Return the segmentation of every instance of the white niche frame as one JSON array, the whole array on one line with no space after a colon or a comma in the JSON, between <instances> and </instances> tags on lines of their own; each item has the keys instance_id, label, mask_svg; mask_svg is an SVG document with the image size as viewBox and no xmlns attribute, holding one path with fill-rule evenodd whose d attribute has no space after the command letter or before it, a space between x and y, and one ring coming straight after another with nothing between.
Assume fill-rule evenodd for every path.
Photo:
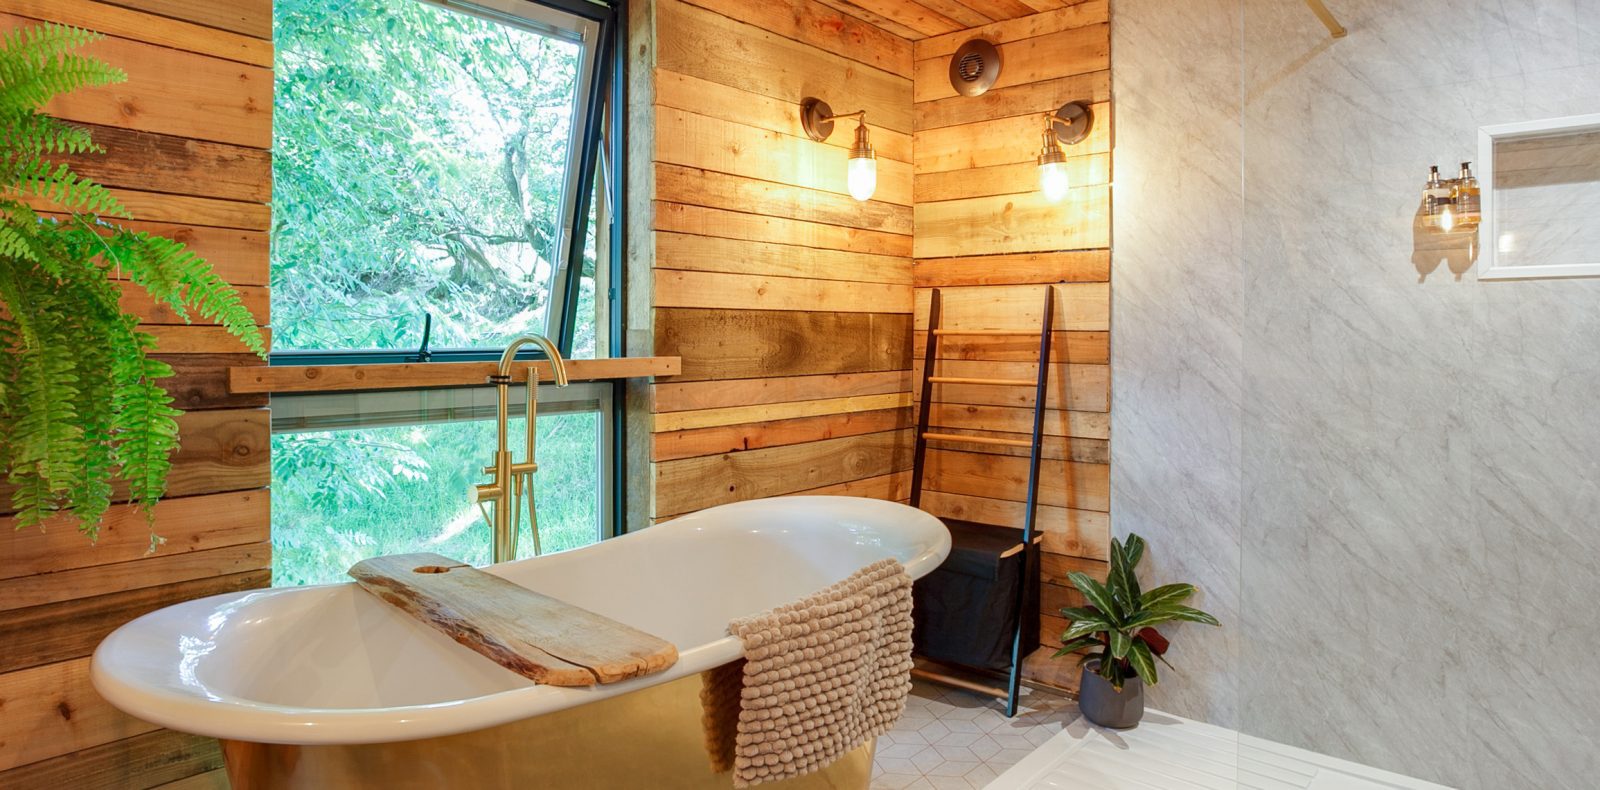
<instances>
[{"instance_id":1,"label":"white niche frame","mask_svg":"<svg viewBox=\"0 0 1600 790\"><path fill-rule=\"evenodd\" d=\"M1479 280L1507 280L1588 277L1600 277L1600 249L1594 250L1594 262L1548 265L1496 266L1499 231L1498 215L1494 208L1494 149L1496 141L1502 141L1600 130L1600 113L1587 114L1480 127L1478 137L1478 162L1482 224L1480 228Z\"/></svg>"}]
</instances>

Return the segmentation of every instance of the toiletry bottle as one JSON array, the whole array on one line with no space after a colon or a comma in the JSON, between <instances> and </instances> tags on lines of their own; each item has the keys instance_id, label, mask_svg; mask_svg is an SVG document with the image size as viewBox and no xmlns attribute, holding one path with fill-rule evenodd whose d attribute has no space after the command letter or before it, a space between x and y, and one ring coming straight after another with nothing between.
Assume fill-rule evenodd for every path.
<instances>
[{"instance_id":1,"label":"toiletry bottle","mask_svg":"<svg viewBox=\"0 0 1600 790\"><path fill-rule=\"evenodd\" d=\"M1478 183L1471 170L1471 162L1462 162L1460 172L1455 186L1457 219L1459 225L1468 228L1474 227L1479 223L1481 215L1481 197Z\"/></svg>"},{"instance_id":2,"label":"toiletry bottle","mask_svg":"<svg viewBox=\"0 0 1600 790\"><path fill-rule=\"evenodd\" d=\"M1429 225L1436 228L1440 227L1442 215L1447 211L1451 202L1452 192L1451 187L1444 182L1440 175L1438 166L1430 166L1429 176L1423 190L1425 219Z\"/></svg>"}]
</instances>

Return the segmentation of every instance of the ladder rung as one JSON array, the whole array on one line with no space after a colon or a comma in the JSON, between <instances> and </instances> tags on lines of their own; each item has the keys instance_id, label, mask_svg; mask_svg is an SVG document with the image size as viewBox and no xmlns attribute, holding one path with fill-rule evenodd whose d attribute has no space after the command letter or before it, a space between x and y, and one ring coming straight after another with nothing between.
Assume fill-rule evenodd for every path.
<instances>
[{"instance_id":1,"label":"ladder rung","mask_svg":"<svg viewBox=\"0 0 1600 790\"><path fill-rule=\"evenodd\" d=\"M1030 330L965 330L935 329L933 334L942 336L949 335L978 336L1019 336L1038 337L1041 332Z\"/></svg>"},{"instance_id":2,"label":"ladder rung","mask_svg":"<svg viewBox=\"0 0 1600 790\"><path fill-rule=\"evenodd\" d=\"M986 685L975 681L917 667L911 670L912 675L923 679L979 693L1005 699L1009 696L1006 690Z\"/></svg>"},{"instance_id":3,"label":"ladder rung","mask_svg":"<svg viewBox=\"0 0 1600 790\"><path fill-rule=\"evenodd\" d=\"M991 437L952 434L929 432L923 434L923 439L959 441L980 444L1028 448L1032 448L1032 442L1027 440L1020 440Z\"/></svg>"},{"instance_id":4,"label":"ladder rung","mask_svg":"<svg viewBox=\"0 0 1600 790\"><path fill-rule=\"evenodd\" d=\"M978 378L933 376L928 378L929 382L944 384L963 384L1009 386L1036 386L1036 381L1025 379Z\"/></svg>"},{"instance_id":5,"label":"ladder rung","mask_svg":"<svg viewBox=\"0 0 1600 790\"><path fill-rule=\"evenodd\" d=\"M1025 547L1024 543L1019 543L997 556L1002 559L1014 556L1020 553Z\"/></svg>"}]
</instances>

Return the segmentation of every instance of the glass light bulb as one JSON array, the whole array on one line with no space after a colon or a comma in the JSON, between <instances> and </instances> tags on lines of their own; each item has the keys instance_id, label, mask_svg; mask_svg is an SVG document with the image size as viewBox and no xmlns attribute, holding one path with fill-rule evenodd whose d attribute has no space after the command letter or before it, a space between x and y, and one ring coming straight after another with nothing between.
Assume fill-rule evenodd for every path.
<instances>
[{"instance_id":1,"label":"glass light bulb","mask_svg":"<svg viewBox=\"0 0 1600 790\"><path fill-rule=\"evenodd\" d=\"M1442 230L1449 233L1453 228L1455 224L1455 216L1451 207L1448 203L1443 206L1439 216L1439 223Z\"/></svg>"},{"instance_id":2,"label":"glass light bulb","mask_svg":"<svg viewBox=\"0 0 1600 790\"><path fill-rule=\"evenodd\" d=\"M1051 162L1039 164L1040 187L1046 199L1051 202L1058 202L1065 197L1070 186L1065 162Z\"/></svg>"},{"instance_id":3,"label":"glass light bulb","mask_svg":"<svg viewBox=\"0 0 1600 790\"><path fill-rule=\"evenodd\" d=\"M859 201L867 201L873 196L877 182L877 171L875 158L865 157L853 158L848 161L847 181L848 191L853 198Z\"/></svg>"}]
</instances>

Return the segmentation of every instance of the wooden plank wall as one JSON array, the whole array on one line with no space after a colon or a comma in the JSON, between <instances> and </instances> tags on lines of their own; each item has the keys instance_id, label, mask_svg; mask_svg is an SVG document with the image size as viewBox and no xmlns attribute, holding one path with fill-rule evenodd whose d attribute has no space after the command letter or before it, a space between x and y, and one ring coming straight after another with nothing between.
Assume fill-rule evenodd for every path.
<instances>
[{"instance_id":1,"label":"wooden plank wall","mask_svg":"<svg viewBox=\"0 0 1600 790\"><path fill-rule=\"evenodd\" d=\"M654 522L734 500L807 492L845 493L900 500L907 496L910 468L913 210L913 60L910 42L812 0L757 4L738 0L659 0L633 14L636 40L631 113L653 112L653 126L635 129L632 190L654 198L633 212L646 215L648 233L634 233L630 289L650 288L654 353L683 357L683 374L653 386L650 431ZM878 190L872 202L858 203L846 193L845 170L854 122L840 123L826 144L806 139L799 123L798 104L807 95L825 99L841 112L865 108L878 158Z\"/></svg>"},{"instance_id":2,"label":"wooden plank wall","mask_svg":"<svg viewBox=\"0 0 1600 790\"><path fill-rule=\"evenodd\" d=\"M156 509L154 529L167 543L148 555L149 531L143 516L125 507L114 508L94 546L63 523L41 531L16 532L11 519L0 516L0 728L0 787L226 787L215 741L166 731L117 712L98 697L89 683L89 657L101 637L131 618L186 599L269 585L269 426L265 396L233 396L226 390L226 367L261 363L216 326L189 326L130 291L125 303L159 339L159 354L178 371L168 384L185 414L168 498ZM186 241L240 289L262 325L268 322L268 248L272 87L271 0L0 0L0 32L46 20L96 29L109 36L89 50L129 73L124 84L77 92L49 107L58 116L89 126L109 154L76 160L79 171L114 188L148 229Z\"/></svg>"},{"instance_id":3,"label":"wooden plank wall","mask_svg":"<svg viewBox=\"0 0 1600 790\"><path fill-rule=\"evenodd\" d=\"M1053 291L1055 319L1038 524L1044 533L1041 641L1052 645L1067 624L1053 613L1074 600L1064 576L1075 569L1103 576L1109 538L1109 241L1111 146L1108 0L1082 0L1057 9L921 39L914 43L914 276L919 374L930 290L941 288L945 327L976 329L1039 329L1045 289ZM929 453L923 507L936 515L1020 527L1026 498L1027 450L939 441ZM1033 387L995 387L937 384L929 422L943 431L1026 440L1030 426ZM1038 189L1036 161L1044 113L1070 100L1091 104L1096 119L1088 140L1066 149L1073 188L1062 203L1047 203ZM941 375L1029 379L1036 375L1037 339L990 336L946 339L937 364ZM996 85L980 98L958 97L947 77L949 56L964 42L979 35L998 44L1005 62ZM1058 684L1072 682L1062 662L1035 661L1029 664L1029 676Z\"/></svg>"}]
</instances>

